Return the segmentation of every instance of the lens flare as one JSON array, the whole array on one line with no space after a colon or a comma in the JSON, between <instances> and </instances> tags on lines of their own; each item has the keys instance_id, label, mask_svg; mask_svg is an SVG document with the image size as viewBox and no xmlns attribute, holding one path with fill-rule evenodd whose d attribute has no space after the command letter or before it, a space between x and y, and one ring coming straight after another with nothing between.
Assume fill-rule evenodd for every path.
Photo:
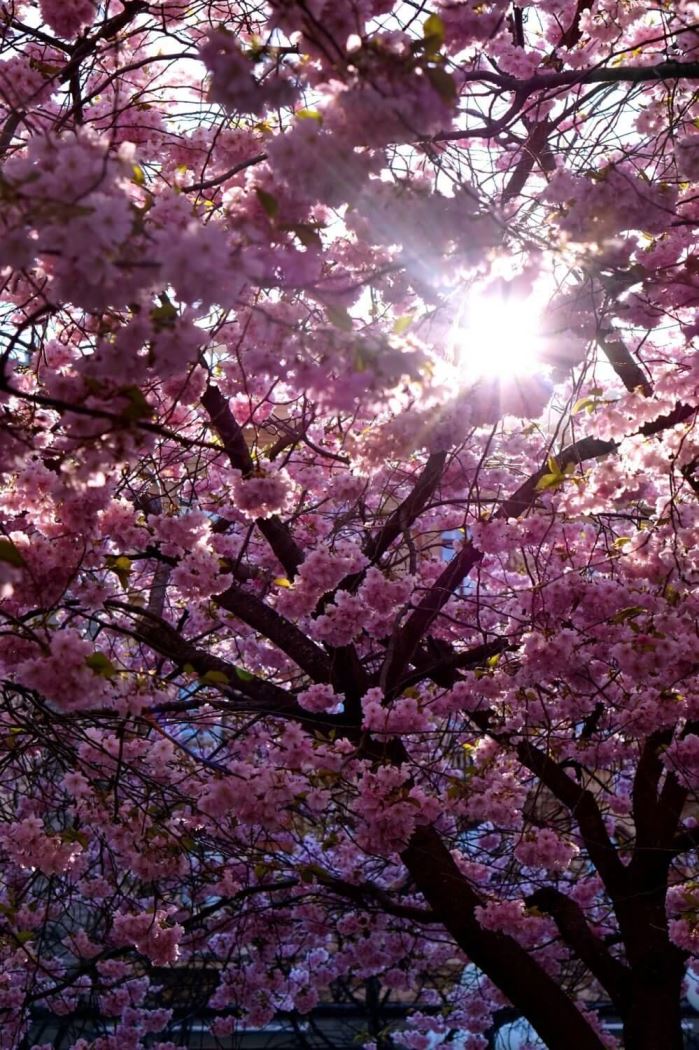
<instances>
[{"instance_id":1,"label":"lens flare","mask_svg":"<svg viewBox=\"0 0 699 1050\"><path fill-rule=\"evenodd\" d=\"M476 381L481 378L513 378L531 375L544 370L545 366L540 357L544 341L540 328L540 320L543 304L540 298L535 296L521 297L490 292L479 293L471 292L450 334L450 356L462 373L466 382Z\"/></svg>"}]
</instances>

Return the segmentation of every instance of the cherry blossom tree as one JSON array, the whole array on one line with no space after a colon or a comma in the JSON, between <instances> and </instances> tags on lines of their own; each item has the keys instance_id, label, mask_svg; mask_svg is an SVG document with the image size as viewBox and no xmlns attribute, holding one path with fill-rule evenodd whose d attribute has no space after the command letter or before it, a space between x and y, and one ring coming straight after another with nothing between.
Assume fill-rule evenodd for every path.
<instances>
[{"instance_id":1,"label":"cherry blossom tree","mask_svg":"<svg viewBox=\"0 0 699 1050\"><path fill-rule=\"evenodd\" d=\"M37 1015L98 1018L78 1050L177 1046L178 1011L163 990L164 974L202 974L200 1012L222 1047L280 1014L303 1018L337 986L379 981L384 994L416 1007L392 1032L368 1031L367 1046L488 1048L501 1019L520 1015L551 1050L674 1050L682 1046L681 1001L699 945L698 823L699 745L699 472L698 397L699 3L625 0L130 0L4 0L0 5L1 536L0 875L0 1048L32 1046ZM623 1021L623 1045L603 1029L592 1004L606 1000Z\"/></svg>"}]
</instances>

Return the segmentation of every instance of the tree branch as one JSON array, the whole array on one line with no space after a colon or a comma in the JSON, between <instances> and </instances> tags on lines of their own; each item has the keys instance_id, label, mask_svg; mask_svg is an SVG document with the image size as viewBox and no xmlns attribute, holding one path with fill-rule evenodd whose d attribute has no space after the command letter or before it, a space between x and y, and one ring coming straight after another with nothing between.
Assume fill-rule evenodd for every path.
<instances>
[{"instance_id":1,"label":"tree branch","mask_svg":"<svg viewBox=\"0 0 699 1050\"><path fill-rule=\"evenodd\" d=\"M576 46L582 36L582 31L580 25L581 16L586 11L591 9L593 0L578 0L578 2L574 17L570 25L561 38L559 45L570 49Z\"/></svg>"},{"instance_id":2,"label":"tree branch","mask_svg":"<svg viewBox=\"0 0 699 1050\"><path fill-rule=\"evenodd\" d=\"M597 341L612 367L628 391L632 392L638 389L647 397L652 394L652 387L648 378L620 339L599 336Z\"/></svg>"},{"instance_id":3,"label":"tree branch","mask_svg":"<svg viewBox=\"0 0 699 1050\"><path fill-rule=\"evenodd\" d=\"M399 643L387 657L382 676L389 689L393 689L406 666L411 660L419 643L443 607L475 566L482 560L483 555L467 539L415 609L402 629ZM618 449L618 442L589 436L564 448L556 457L561 470L571 464L579 464L587 460L610 454ZM519 517L533 505L537 495L537 484L550 468L543 466L526 480L512 495L501 504L493 517L500 520ZM651 436L688 419L697 413L697 407L678 403L673 411L641 426L637 432L645 436Z\"/></svg>"},{"instance_id":4,"label":"tree branch","mask_svg":"<svg viewBox=\"0 0 699 1050\"><path fill-rule=\"evenodd\" d=\"M478 127L461 128L439 132L424 141L458 141L473 138L491 137L499 131L504 129L519 112L527 98L536 92L548 92L563 88L568 88L593 84L637 84L649 82L661 83L672 80L699 81L699 62L683 63L671 60L647 67L630 66L608 67L600 66L585 70L566 70L549 73L540 73L524 80L491 70L462 70L459 75L460 84L480 83L491 84L500 90L514 93L513 103L503 117L486 123Z\"/></svg>"},{"instance_id":5,"label":"tree branch","mask_svg":"<svg viewBox=\"0 0 699 1050\"><path fill-rule=\"evenodd\" d=\"M182 192L197 192L220 185L249 167L254 166L267 160L267 154L263 152L238 163L223 173L187 186L182 188Z\"/></svg>"},{"instance_id":6,"label":"tree branch","mask_svg":"<svg viewBox=\"0 0 699 1050\"><path fill-rule=\"evenodd\" d=\"M395 689L396 696L408 688L428 678L444 688L451 688L457 679L456 671L481 667L492 657L515 647L509 638L499 638L464 651L456 651L446 642L444 656L434 662L428 650L417 650L412 660L417 670L401 678Z\"/></svg>"},{"instance_id":7,"label":"tree branch","mask_svg":"<svg viewBox=\"0 0 699 1050\"><path fill-rule=\"evenodd\" d=\"M625 896L628 884L627 871L618 856L615 847L610 838L597 803L592 793L575 782L561 767L559 763L526 739L517 746L517 756L524 766L532 771L539 779L570 811L578 825L590 858L615 904Z\"/></svg>"},{"instance_id":8,"label":"tree branch","mask_svg":"<svg viewBox=\"0 0 699 1050\"><path fill-rule=\"evenodd\" d=\"M242 590L239 586L233 585L224 592L213 597L213 601L220 607L230 612L278 647L316 682L328 682L332 680L331 664L325 653L304 632L250 592Z\"/></svg>"},{"instance_id":9,"label":"tree branch","mask_svg":"<svg viewBox=\"0 0 699 1050\"><path fill-rule=\"evenodd\" d=\"M430 455L411 492L391 514L377 535L372 538L367 545L366 554L372 562L377 561L394 541L411 525L424 509L430 499L434 494L442 477L447 453L442 451Z\"/></svg>"},{"instance_id":10,"label":"tree branch","mask_svg":"<svg viewBox=\"0 0 699 1050\"><path fill-rule=\"evenodd\" d=\"M217 387L209 385L203 395L201 401L210 418L213 427L219 436L232 466L240 471L245 478L252 476L256 469L241 428L230 410L227 399L221 394ZM257 525L291 580L295 576L303 559L303 552L296 543L289 529L275 514L268 518L257 518Z\"/></svg>"},{"instance_id":11,"label":"tree branch","mask_svg":"<svg viewBox=\"0 0 699 1050\"><path fill-rule=\"evenodd\" d=\"M341 896L364 906L372 899L381 907L382 911L423 924L441 924L441 921L432 910L412 905L407 905L394 901L390 894L374 884L368 883L350 883L327 872L318 865L313 864L306 869L307 875L324 887Z\"/></svg>"},{"instance_id":12,"label":"tree branch","mask_svg":"<svg viewBox=\"0 0 699 1050\"><path fill-rule=\"evenodd\" d=\"M483 971L532 1024L547 1046L562 1046L562 1039L576 1050L603 1050L603 1043L564 991L511 936L484 928L477 920L476 910L485 903L472 889L437 832L432 826L417 828L402 855L402 859L431 908L473 963Z\"/></svg>"},{"instance_id":13,"label":"tree branch","mask_svg":"<svg viewBox=\"0 0 699 1050\"><path fill-rule=\"evenodd\" d=\"M234 664L200 649L159 616L151 612L118 600L108 600L107 607L121 610L132 616L136 623L133 633L138 639L180 668L188 664L201 676L210 671L222 673L228 680L228 684L221 683L221 692L233 699L250 699L268 706L275 713L295 710L297 706L293 695L273 683L253 676L240 678Z\"/></svg>"},{"instance_id":14,"label":"tree branch","mask_svg":"<svg viewBox=\"0 0 699 1050\"><path fill-rule=\"evenodd\" d=\"M526 898L526 905L537 908L552 917L564 941L576 954L604 989L620 1014L624 1014L629 993L630 970L612 956L603 941L593 933L588 924L583 911L575 901L553 886L541 888Z\"/></svg>"}]
</instances>

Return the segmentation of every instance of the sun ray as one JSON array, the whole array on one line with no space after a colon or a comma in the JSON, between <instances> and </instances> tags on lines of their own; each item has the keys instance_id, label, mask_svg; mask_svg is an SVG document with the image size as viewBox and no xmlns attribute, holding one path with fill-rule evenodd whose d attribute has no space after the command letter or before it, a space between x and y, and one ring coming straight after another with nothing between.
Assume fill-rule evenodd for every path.
<instances>
[{"instance_id":1,"label":"sun ray","mask_svg":"<svg viewBox=\"0 0 699 1050\"><path fill-rule=\"evenodd\" d=\"M544 345L544 338L540 328L540 316L544 305L540 296L530 295L525 297L500 291L479 292L474 289L469 295L450 333L450 356L462 373L466 383L483 378L527 376L547 369L540 356Z\"/></svg>"}]
</instances>

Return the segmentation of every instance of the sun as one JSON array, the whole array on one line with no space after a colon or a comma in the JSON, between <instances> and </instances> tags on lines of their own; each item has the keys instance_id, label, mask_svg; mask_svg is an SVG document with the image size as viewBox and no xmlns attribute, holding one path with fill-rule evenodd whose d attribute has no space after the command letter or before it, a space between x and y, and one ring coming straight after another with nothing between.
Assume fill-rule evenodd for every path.
<instances>
[{"instance_id":1,"label":"sun","mask_svg":"<svg viewBox=\"0 0 699 1050\"><path fill-rule=\"evenodd\" d=\"M544 342L541 326L542 301L540 296L533 294L525 296L501 290L480 292L474 288L469 294L450 333L450 356L466 382L474 382L481 378L517 378L546 370L541 358Z\"/></svg>"}]
</instances>

